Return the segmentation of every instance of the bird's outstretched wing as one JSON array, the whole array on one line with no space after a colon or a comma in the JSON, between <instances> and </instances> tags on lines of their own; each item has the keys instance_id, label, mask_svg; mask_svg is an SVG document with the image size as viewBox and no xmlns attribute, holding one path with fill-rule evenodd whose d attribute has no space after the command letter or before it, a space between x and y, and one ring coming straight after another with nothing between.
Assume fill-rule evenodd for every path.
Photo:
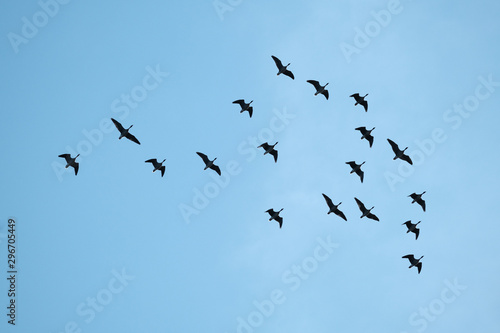
<instances>
[{"instance_id":1,"label":"bird's outstretched wing","mask_svg":"<svg viewBox=\"0 0 500 333\"><path fill-rule=\"evenodd\" d=\"M355 162L356 161L350 161L345 163L351 166L350 167L354 169L357 165Z\"/></svg>"},{"instance_id":2,"label":"bird's outstretched wing","mask_svg":"<svg viewBox=\"0 0 500 333\"><path fill-rule=\"evenodd\" d=\"M319 90L321 87L318 81L314 80L307 80L307 82L313 85L316 89L317 90Z\"/></svg>"},{"instance_id":3,"label":"bird's outstretched wing","mask_svg":"<svg viewBox=\"0 0 500 333\"><path fill-rule=\"evenodd\" d=\"M360 100L358 103L362 105L364 108L366 113L368 108L368 103L367 101L363 99L364 100Z\"/></svg>"},{"instance_id":4,"label":"bird's outstretched wing","mask_svg":"<svg viewBox=\"0 0 500 333\"><path fill-rule=\"evenodd\" d=\"M407 155L406 154L402 154L400 158L401 159L407 162L411 165L413 164L411 158Z\"/></svg>"},{"instance_id":5,"label":"bird's outstretched wing","mask_svg":"<svg viewBox=\"0 0 500 333\"><path fill-rule=\"evenodd\" d=\"M420 262L416 265L418 269L418 274L420 274L422 266L422 263Z\"/></svg>"},{"instance_id":6,"label":"bird's outstretched wing","mask_svg":"<svg viewBox=\"0 0 500 333\"><path fill-rule=\"evenodd\" d=\"M285 75L293 79L294 79L294 76L292 72L288 70L286 70L282 73Z\"/></svg>"},{"instance_id":7,"label":"bird's outstretched wing","mask_svg":"<svg viewBox=\"0 0 500 333\"><path fill-rule=\"evenodd\" d=\"M258 148L263 148L266 152L270 147L270 145L266 142L262 144L257 147Z\"/></svg>"},{"instance_id":8,"label":"bird's outstretched wing","mask_svg":"<svg viewBox=\"0 0 500 333\"><path fill-rule=\"evenodd\" d=\"M410 197L414 200L416 200L418 197L416 193L413 193L408 196Z\"/></svg>"},{"instance_id":9,"label":"bird's outstretched wing","mask_svg":"<svg viewBox=\"0 0 500 333\"><path fill-rule=\"evenodd\" d=\"M219 176L221 176L221 172L219 167L217 165L213 164L210 168L215 171L216 171Z\"/></svg>"},{"instance_id":10,"label":"bird's outstretched wing","mask_svg":"<svg viewBox=\"0 0 500 333\"><path fill-rule=\"evenodd\" d=\"M359 93L356 93L349 96L352 97L356 99L357 102L358 98L360 98L360 97Z\"/></svg>"},{"instance_id":11,"label":"bird's outstretched wing","mask_svg":"<svg viewBox=\"0 0 500 333\"><path fill-rule=\"evenodd\" d=\"M75 177L78 173L79 167L79 163L75 162L73 165L75 172Z\"/></svg>"},{"instance_id":12,"label":"bird's outstretched wing","mask_svg":"<svg viewBox=\"0 0 500 333\"><path fill-rule=\"evenodd\" d=\"M366 211L366 209L364 205L360 200L355 197L356 198L354 198L359 208L362 212Z\"/></svg>"},{"instance_id":13,"label":"bird's outstretched wing","mask_svg":"<svg viewBox=\"0 0 500 333\"><path fill-rule=\"evenodd\" d=\"M111 119L115 126L119 131L121 133L125 130L123 126L119 122L112 118Z\"/></svg>"},{"instance_id":14,"label":"bird's outstretched wing","mask_svg":"<svg viewBox=\"0 0 500 333\"><path fill-rule=\"evenodd\" d=\"M368 140L370 147L371 148L373 144L374 138L372 135L367 135L366 138Z\"/></svg>"},{"instance_id":15,"label":"bird's outstretched wing","mask_svg":"<svg viewBox=\"0 0 500 333\"><path fill-rule=\"evenodd\" d=\"M145 163L152 163L153 165L157 164L157 159L148 159L150 160L146 160Z\"/></svg>"},{"instance_id":16,"label":"bird's outstretched wing","mask_svg":"<svg viewBox=\"0 0 500 333\"><path fill-rule=\"evenodd\" d=\"M418 203L420 204L423 209L424 213L426 209L426 207L425 200L421 199L420 199Z\"/></svg>"},{"instance_id":17,"label":"bird's outstretched wing","mask_svg":"<svg viewBox=\"0 0 500 333\"><path fill-rule=\"evenodd\" d=\"M60 154L62 155L58 155L58 157L64 158L68 164L71 160L71 155L69 154Z\"/></svg>"},{"instance_id":18,"label":"bird's outstretched wing","mask_svg":"<svg viewBox=\"0 0 500 333\"><path fill-rule=\"evenodd\" d=\"M128 132L125 136L125 137L133 142L134 142L140 145L140 143L137 138L133 135L129 133Z\"/></svg>"},{"instance_id":19,"label":"bird's outstretched wing","mask_svg":"<svg viewBox=\"0 0 500 333\"><path fill-rule=\"evenodd\" d=\"M413 232L415 233L416 239L417 241L419 234L419 229L417 228L415 228Z\"/></svg>"},{"instance_id":20,"label":"bird's outstretched wing","mask_svg":"<svg viewBox=\"0 0 500 333\"><path fill-rule=\"evenodd\" d=\"M356 173L360 178L362 184L363 182L364 176L364 172L360 169L359 168L356 172Z\"/></svg>"},{"instance_id":21,"label":"bird's outstretched wing","mask_svg":"<svg viewBox=\"0 0 500 333\"><path fill-rule=\"evenodd\" d=\"M196 152L202 159L205 164L208 164L210 162L207 156L207 155L204 154L199 152Z\"/></svg>"},{"instance_id":22,"label":"bird's outstretched wing","mask_svg":"<svg viewBox=\"0 0 500 333\"><path fill-rule=\"evenodd\" d=\"M323 194L322 194L327 204L330 209L334 208L333 202L332 201L327 195Z\"/></svg>"},{"instance_id":23,"label":"bird's outstretched wing","mask_svg":"<svg viewBox=\"0 0 500 333\"><path fill-rule=\"evenodd\" d=\"M346 221L347 221L347 219L343 212L338 209L337 208L334 212L336 215L342 218Z\"/></svg>"},{"instance_id":24,"label":"bird's outstretched wing","mask_svg":"<svg viewBox=\"0 0 500 333\"><path fill-rule=\"evenodd\" d=\"M283 221L282 217L278 216L274 219L279 223L280 229L282 228Z\"/></svg>"},{"instance_id":25,"label":"bird's outstretched wing","mask_svg":"<svg viewBox=\"0 0 500 333\"><path fill-rule=\"evenodd\" d=\"M322 93L328 101L329 98L329 94L328 90L325 89Z\"/></svg>"},{"instance_id":26,"label":"bird's outstretched wing","mask_svg":"<svg viewBox=\"0 0 500 333\"><path fill-rule=\"evenodd\" d=\"M278 156L278 151L274 149L269 152L274 158L275 163L277 162Z\"/></svg>"},{"instance_id":27,"label":"bird's outstretched wing","mask_svg":"<svg viewBox=\"0 0 500 333\"><path fill-rule=\"evenodd\" d=\"M390 143L390 144L395 154L397 154L400 150L397 144L391 140L389 139L386 140Z\"/></svg>"},{"instance_id":28,"label":"bird's outstretched wing","mask_svg":"<svg viewBox=\"0 0 500 333\"><path fill-rule=\"evenodd\" d=\"M247 110L249 112L249 116L251 119L253 112L253 108L251 105Z\"/></svg>"},{"instance_id":29,"label":"bird's outstretched wing","mask_svg":"<svg viewBox=\"0 0 500 333\"><path fill-rule=\"evenodd\" d=\"M279 69L280 71L283 66L281 61L277 57L273 56L272 57L278 69Z\"/></svg>"},{"instance_id":30,"label":"bird's outstretched wing","mask_svg":"<svg viewBox=\"0 0 500 333\"><path fill-rule=\"evenodd\" d=\"M362 135L366 135L365 134L367 131L366 127L358 127L354 129L360 131Z\"/></svg>"},{"instance_id":31,"label":"bird's outstretched wing","mask_svg":"<svg viewBox=\"0 0 500 333\"><path fill-rule=\"evenodd\" d=\"M163 177L165 172L165 166L163 166L160 168L161 172L161 176Z\"/></svg>"},{"instance_id":32,"label":"bird's outstretched wing","mask_svg":"<svg viewBox=\"0 0 500 333\"><path fill-rule=\"evenodd\" d=\"M243 99L238 99L240 100L236 100L231 103L235 104L239 104L243 109L243 107L245 103Z\"/></svg>"},{"instance_id":33,"label":"bird's outstretched wing","mask_svg":"<svg viewBox=\"0 0 500 333\"><path fill-rule=\"evenodd\" d=\"M367 213L367 218L369 218L374 220L379 221L379 218L375 215L371 213L369 213L368 215Z\"/></svg>"},{"instance_id":34,"label":"bird's outstretched wing","mask_svg":"<svg viewBox=\"0 0 500 333\"><path fill-rule=\"evenodd\" d=\"M408 255L406 255L401 258L404 258L409 259L410 263L412 260L415 260L414 255L410 254Z\"/></svg>"}]
</instances>

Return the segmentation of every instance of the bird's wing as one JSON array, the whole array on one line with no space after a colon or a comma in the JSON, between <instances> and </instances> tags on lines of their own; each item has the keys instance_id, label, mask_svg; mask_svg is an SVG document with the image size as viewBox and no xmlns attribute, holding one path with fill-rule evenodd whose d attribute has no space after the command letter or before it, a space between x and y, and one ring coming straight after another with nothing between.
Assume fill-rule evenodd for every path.
<instances>
[{"instance_id":1,"label":"bird's wing","mask_svg":"<svg viewBox=\"0 0 500 333\"><path fill-rule=\"evenodd\" d=\"M329 98L329 94L328 90L325 90L321 93L326 97L327 101Z\"/></svg>"},{"instance_id":2,"label":"bird's wing","mask_svg":"<svg viewBox=\"0 0 500 333\"><path fill-rule=\"evenodd\" d=\"M356 100L360 97L359 93L356 93L349 96L352 97L356 99Z\"/></svg>"},{"instance_id":3,"label":"bird's wing","mask_svg":"<svg viewBox=\"0 0 500 333\"><path fill-rule=\"evenodd\" d=\"M133 135L129 133L128 133L124 136L128 139L140 145L140 143L137 138Z\"/></svg>"},{"instance_id":4,"label":"bird's wing","mask_svg":"<svg viewBox=\"0 0 500 333\"><path fill-rule=\"evenodd\" d=\"M350 165L351 168L354 168L358 165L354 162L356 161L348 161L350 162L346 162L346 164Z\"/></svg>"},{"instance_id":5,"label":"bird's wing","mask_svg":"<svg viewBox=\"0 0 500 333\"><path fill-rule=\"evenodd\" d=\"M236 100L231 103L235 104L239 104L242 108L245 103L243 99L238 99L240 100Z\"/></svg>"},{"instance_id":6,"label":"bird's wing","mask_svg":"<svg viewBox=\"0 0 500 333\"><path fill-rule=\"evenodd\" d=\"M410 228L411 224L411 220L404 222L403 224L407 226L407 228Z\"/></svg>"},{"instance_id":7,"label":"bird's wing","mask_svg":"<svg viewBox=\"0 0 500 333\"><path fill-rule=\"evenodd\" d=\"M247 110L249 112L249 116L251 119L253 112L253 107L250 106Z\"/></svg>"},{"instance_id":8,"label":"bird's wing","mask_svg":"<svg viewBox=\"0 0 500 333\"><path fill-rule=\"evenodd\" d=\"M322 194L324 198L325 199L327 204L329 208L333 208L333 206L334 206L332 201L327 195L323 194Z\"/></svg>"},{"instance_id":9,"label":"bird's wing","mask_svg":"<svg viewBox=\"0 0 500 333\"><path fill-rule=\"evenodd\" d=\"M307 80L307 82L313 85L316 89L317 91L320 87L319 82L315 80Z\"/></svg>"},{"instance_id":10,"label":"bird's wing","mask_svg":"<svg viewBox=\"0 0 500 333\"><path fill-rule=\"evenodd\" d=\"M268 143L266 142L257 147L258 148L262 148L267 151L269 148L270 147Z\"/></svg>"},{"instance_id":11,"label":"bird's wing","mask_svg":"<svg viewBox=\"0 0 500 333\"><path fill-rule=\"evenodd\" d=\"M294 76L292 72L288 70L286 70L282 73L285 75L290 77L290 78L294 79Z\"/></svg>"},{"instance_id":12,"label":"bird's wing","mask_svg":"<svg viewBox=\"0 0 500 333\"><path fill-rule=\"evenodd\" d=\"M266 212L270 215L272 216L274 214L274 210L272 209L268 209Z\"/></svg>"},{"instance_id":13,"label":"bird's wing","mask_svg":"<svg viewBox=\"0 0 500 333\"><path fill-rule=\"evenodd\" d=\"M421 199L417 202L421 205L421 208L422 206L424 213L425 211L426 206L425 204L425 200Z\"/></svg>"},{"instance_id":14,"label":"bird's wing","mask_svg":"<svg viewBox=\"0 0 500 333\"><path fill-rule=\"evenodd\" d=\"M420 262L416 265L418 269L418 274L420 274L422 266L422 263Z\"/></svg>"},{"instance_id":15,"label":"bird's wing","mask_svg":"<svg viewBox=\"0 0 500 333\"><path fill-rule=\"evenodd\" d=\"M152 163L153 165L157 163L157 159L148 159L150 160L146 160L145 163Z\"/></svg>"},{"instance_id":16,"label":"bird's wing","mask_svg":"<svg viewBox=\"0 0 500 333\"><path fill-rule=\"evenodd\" d=\"M396 143L389 139L386 140L390 143L390 144L395 154L400 151L398 145Z\"/></svg>"},{"instance_id":17,"label":"bird's wing","mask_svg":"<svg viewBox=\"0 0 500 333\"><path fill-rule=\"evenodd\" d=\"M270 154L273 155L275 162L276 164L278 157L278 151L274 149L270 151Z\"/></svg>"},{"instance_id":18,"label":"bird's wing","mask_svg":"<svg viewBox=\"0 0 500 333\"><path fill-rule=\"evenodd\" d=\"M419 229L417 228L415 228L413 232L414 232L416 236L416 241L418 239L419 233Z\"/></svg>"},{"instance_id":19,"label":"bird's wing","mask_svg":"<svg viewBox=\"0 0 500 333\"><path fill-rule=\"evenodd\" d=\"M408 155L404 154L399 158L407 162L411 165L413 164L411 159Z\"/></svg>"},{"instance_id":20,"label":"bird's wing","mask_svg":"<svg viewBox=\"0 0 500 333\"><path fill-rule=\"evenodd\" d=\"M364 135L365 134L367 130L366 131L366 127L358 127L356 128L355 129L355 130L359 130L361 133L362 134Z\"/></svg>"},{"instance_id":21,"label":"bird's wing","mask_svg":"<svg viewBox=\"0 0 500 333\"><path fill-rule=\"evenodd\" d=\"M274 56L273 56L272 57L275 63L279 70L280 69L283 67L281 60Z\"/></svg>"},{"instance_id":22,"label":"bird's wing","mask_svg":"<svg viewBox=\"0 0 500 333\"><path fill-rule=\"evenodd\" d=\"M358 169L356 172L356 174L360 177L361 183L363 183L364 173L361 169Z\"/></svg>"},{"instance_id":23,"label":"bird's wing","mask_svg":"<svg viewBox=\"0 0 500 333\"><path fill-rule=\"evenodd\" d=\"M417 194L415 193L413 193L408 196L415 200L417 198Z\"/></svg>"},{"instance_id":24,"label":"bird's wing","mask_svg":"<svg viewBox=\"0 0 500 333\"><path fill-rule=\"evenodd\" d=\"M343 212L338 209L335 211L334 212L334 213L342 218L346 221L347 221L346 217Z\"/></svg>"},{"instance_id":25,"label":"bird's wing","mask_svg":"<svg viewBox=\"0 0 500 333\"><path fill-rule=\"evenodd\" d=\"M203 154L204 153L197 152L197 154L201 157L205 164L208 164L209 163L209 159L208 159L207 155Z\"/></svg>"},{"instance_id":26,"label":"bird's wing","mask_svg":"<svg viewBox=\"0 0 500 333\"><path fill-rule=\"evenodd\" d=\"M365 111L366 112L367 112L368 106L368 105L367 101L363 100L362 100L358 103L360 104L364 107Z\"/></svg>"},{"instance_id":27,"label":"bird's wing","mask_svg":"<svg viewBox=\"0 0 500 333\"><path fill-rule=\"evenodd\" d=\"M120 133L124 131L125 130L123 126L117 121L115 119L111 118L111 119L115 126L119 131Z\"/></svg>"},{"instance_id":28,"label":"bird's wing","mask_svg":"<svg viewBox=\"0 0 500 333\"><path fill-rule=\"evenodd\" d=\"M366 209L364 205L360 200L355 197L356 198L354 198L359 208L363 213Z\"/></svg>"},{"instance_id":29,"label":"bird's wing","mask_svg":"<svg viewBox=\"0 0 500 333\"><path fill-rule=\"evenodd\" d=\"M75 172L75 176L77 175L79 168L79 163L76 163L76 161L73 165Z\"/></svg>"},{"instance_id":30,"label":"bird's wing","mask_svg":"<svg viewBox=\"0 0 500 333\"><path fill-rule=\"evenodd\" d=\"M371 148L373 144L374 138L372 135L367 135L366 138L369 142L370 146L370 148Z\"/></svg>"},{"instance_id":31,"label":"bird's wing","mask_svg":"<svg viewBox=\"0 0 500 333\"><path fill-rule=\"evenodd\" d=\"M57 156L65 159L68 164L71 159L71 155L69 154L62 154Z\"/></svg>"},{"instance_id":32,"label":"bird's wing","mask_svg":"<svg viewBox=\"0 0 500 333\"><path fill-rule=\"evenodd\" d=\"M213 164L210 168L217 172L218 175L221 176L221 172L219 167L217 165Z\"/></svg>"},{"instance_id":33,"label":"bird's wing","mask_svg":"<svg viewBox=\"0 0 500 333\"><path fill-rule=\"evenodd\" d=\"M160 168L161 172L161 173L162 178L165 172L165 166L163 166Z\"/></svg>"},{"instance_id":34,"label":"bird's wing","mask_svg":"<svg viewBox=\"0 0 500 333\"><path fill-rule=\"evenodd\" d=\"M379 218L375 215L371 213L370 212L367 216L367 218L373 219L374 220L379 221Z\"/></svg>"},{"instance_id":35,"label":"bird's wing","mask_svg":"<svg viewBox=\"0 0 500 333\"><path fill-rule=\"evenodd\" d=\"M283 219L282 217L278 216L274 219L279 223L280 228L282 227Z\"/></svg>"},{"instance_id":36,"label":"bird's wing","mask_svg":"<svg viewBox=\"0 0 500 333\"><path fill-rule=\"evenodd\" d=\"M405 258L410 260L410 263L413 259L414 261L414 255L410 254L408 255L406 255L401 258Z\"/></svg>"}]
</instances>

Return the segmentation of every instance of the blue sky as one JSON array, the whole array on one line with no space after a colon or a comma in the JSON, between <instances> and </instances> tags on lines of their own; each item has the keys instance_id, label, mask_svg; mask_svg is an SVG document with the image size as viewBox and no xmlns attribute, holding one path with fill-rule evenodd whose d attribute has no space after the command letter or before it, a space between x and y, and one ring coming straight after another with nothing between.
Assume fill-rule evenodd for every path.
<instances>
[{"instance_id":1,"label":"blue sky","mask_svg":"<svg viewBox=\"0 0 500 333\"><path fill-rule=\"evenodd\" d=\"M1 283L2 332L229 332L492 332L500 330L499 244L497 238L500 228L495 218L499 154L495 142L500 94L499 4L495 1L319 1L300 2L227 0L186 2L145 1L138 3L45 0L1 4L1 91L2 213L0 231L2 274L7 277L7 219L13 216L17 225L17 327L7 324L8 282ZM394 160L387 137L406 148L416 163L411 167ZM108 120L113 116L142 141L140 146L122 138ZM63 153L81 153L79 176L64 168ZM360 219L354 196L370 206L381 222ZM217 159L223 176L204 169L197 150ZM278 142L278 163L255 147L265 141ZM328 194L347 216L347 223L329 212L321 193ZM289 64L296 80L278 75L271 54ZM163 178L143 161L151 158L166 159L166 174ZM315 95L309 79L329 84L330 100ZM353 129L360 126L375 127L373 148ZM254 100L252 119L231 102L237 99ZM363 185L344 162L365 162ZM365 113L349 96L353 93L368 94L369 111ZM410 253L424 257L421 275L402 256ZM428 209L425 213L406 196L424 191ZM418 242L401 224L408 220L421 221ZM264 211L284 208L282 230Z\"/></svg>"}]
</instances>

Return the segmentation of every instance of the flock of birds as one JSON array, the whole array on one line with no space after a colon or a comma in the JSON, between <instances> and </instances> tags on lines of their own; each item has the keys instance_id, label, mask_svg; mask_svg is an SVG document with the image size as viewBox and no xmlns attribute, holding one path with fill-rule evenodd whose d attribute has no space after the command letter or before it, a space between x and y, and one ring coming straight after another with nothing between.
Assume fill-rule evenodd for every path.
<instances>
[{"instance_id":1,"label":"flock of birds","mask_svg":"<svg viewBox=\"0 0 500 333\"><path fill-rule=\"evenodd\" d=\"M140 145L139 140L135 136L130 133L131 125L126 129L116 120L112 118L111 119L120 134L119 139L126 138L135 143ZM407 162L412 166L412 159L404 153L408 148L401 150L394 141L387 139L395 155L393 160L400 159ZM334 213L347 222L345 214L338 208L342 202L336 205L333 202L326 194L322 194L328 206L329 210L327 214ZM200 152L196 152L205 164L204 170L209 168L213 170L220 176L221 172L220 168L214 163L217 158L210 160L207 155ZM379 218L371 212L374 207L367 209L365 205L359 199L355 197L357 205L362 214L360 218L366 217L379 222ZM329 93L326 87L329 83L322 85L317 80L306 80L316 89L315 96L322 94L328 101L329 97ZM76 176L78 174L79 164L76 160L80 153L73 158L70 154L62 154L58 156L66 160L66 168L73 167ZM285 67L277 57L271 56L275 63L278 69L277 75L282 74L294 79L293 73L288 69L289 63ZM243 99L238 99L231 103L240 105L240 113L248 112L251 119L253 113L253 108L251 104L253 100L248 103ZM267 141L256 147L265 149L264 155L269 154L273 156L276 164L278 157L278 152L274 147L278 144L270 145ZM360 168L365 162L358 164L354 161L346 162L351 168L350 174L355 173L359 176L361 183L363 183L364 173ZM145 161L145 163L151 163L153 167L153 172L160 171L163 178L166 168L163 164L165 159L161 162L153 158ZM360 131L362 139L368 140L371 149L374 139L371 133L375 127L368 131L366 127L359 127L354 129ZM355 106L359 104L364 108L366 113L368 110L368 103L365 99L368 94L361 96L358 92L349 96L355 99ZM422 256L417 260L413 254L409 254L402 257L409 260L411 265L408 268L417 267L419 274L422 266L420 260L424 257ZM278 222L280 229L283 224L283 218L279 215L283 208L277 212L270 208L266 211L270 216L269 221L274 220ZM415 234L415 239L418 239L419 233L417 226L421 221L414 224L410 220L403 223L408 228L407 233L412 232ZM408 196L413 199L412 203L418 203L425 213L425 202L422 198L423 193L419 194L413 193Z\"/></svg>"}]
</instances>

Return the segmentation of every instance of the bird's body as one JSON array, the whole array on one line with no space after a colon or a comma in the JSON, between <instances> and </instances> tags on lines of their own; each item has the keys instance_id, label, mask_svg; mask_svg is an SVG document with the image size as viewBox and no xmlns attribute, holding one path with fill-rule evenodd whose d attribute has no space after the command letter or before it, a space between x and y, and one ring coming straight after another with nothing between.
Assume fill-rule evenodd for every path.
<instances>
[{"instance_id":1,"label":"bird's body","mask_svg":"<svg viewBox=\"0 0 500 333\"><path fill-rule=\"evenodd\" d=\"M80 163L76 162L76 158L81 154L76 155L73 159L70 154L62 154L57 156L65 159L67 164L66 164L65 168L72 167L73 167L75 172L75 176L77 175L79 168L79 164Z\"/></svg>"},{"instance_id":2,"label":"bird's body","mask_svg":"<svg viewBox=\"0 0 500 333\"><path fill-rule=\"evenodd\" d=\"M273 209L268 209L266 212L271 216L269 219L269 221L273 220L273 219L279 223L280 229L282 226L283 221L282 217L279 216L279 214L283 209L282 207L282 209L278 211L274 211Z\"/></svg>"},{"instance_id":3,"label":"bird's body","mask_svg":"<svg viewBox=\"0 0 500 333\"><path fill-rule=\"evenodd\" d=\"M127 129L124 128L119 122L112 118L111 119L117 129L119 130L120 134L119 139L121 139L124 137L140 145L140 143L137 138L133 135L129 133L130 127L131 129L133 125L132 125Z\"/></svg>"},{"instance_id":4,"label":"bird's body","mask_svg":"<svg viewBox=\"0 0 500 333\"><path fill-rule=\"evenodd\" d=\"M165 162L165 158L160 164L157 160L158 159L148 159L150 160L146 160L145 163L152 163L152 164L154 168L152 172L154 173L155 171L160 170L161 172L161 177L163 177L165 170L165 166L161 165Z\"/></svg>"},{"instance_id":5,"label":"bird's body","mask_svg":"<svg viewBox=\"0 0 500 333\"><path fill-rule=\"evenodd\" d=\"M425 212L426 207L425 200L424 200L421 198L423 194L427 193L424 191L423 193L419 194L413 193L409 195L413 200L412 199L412 204L416 202L421 206L424 212Z\"/></svg>"},{"instance_id":6,"label":"bird's body","mask_svg":"<svg viewBox=\"0 0 500 333\"><path fill-rule=\"evenodd\" d=\"M360 131L362 135L361 139L366 139L369 143L371 149L373 142L374 138L371 134L371 133L375 128L375 127L368 131L366 128L367 127L359 127L354 129Z\"/></svg>"},{"instance_id":7,"label":"bird's body","mask_svg":"<svg viewBox=\"0 0 500 333\"><path fill-rule=\"evenodd\" d=\"M249 116L251 119L253 112L253 107L249 105L253 102L253 100L251 101L247 104L243 99L239 99L232 102L234 104L239 104L241 108L240 113L247 111L249 112Z\"/></svg>"},{"instance_id":8,"label":"bird's body","mask_svg":"<svg viewBox=\"0 0 500 333\"><path fill-rule=\"evenodd\" d=\"M270 145L266 142L257 147L258 148L263 148L265 151L264 155L270 153L274 158L276 164L278 156L278 151L274 149L274 148L278 142L277 141L274 145Z\"/></svg>"},{"instance_id":9,"label":"bird's body","mask_svg":"<svg viewBox=\"0 0 500 333\"><path fill-rule=\"evenodd\" d=\"M294 79L294 76L292 72L287 69L287 68L290 64L290 63L284 67L282 63L277 57L273 56L272 57L278 69L278 71L277 75L283 74L290 77L290 78Z\"/></svg>"},{"instance_id":10,"label":"bird's body","mask_svg":"<svg viewBox=\"0 0 500 333\"><path fill-rule=\"evenodd\" d=\"M205 166L204 170L208 169L206 168L210 168L215 171L219 174L220 177L221 173L220 169L216 164L215 166L214 162L217 158L212 159L214 160L209 160L209 158L205 154L198 152L197 153L202 159L205 164Z\"/></svg>"},{"instance_id":11,"label":"bird's body","mask_svg":"<svg viewBox=\"0 0 500 333\"><path fill-rule=\"evenodd\" d=\"M410 262L411 266L410 264L409 268L416 267L417 267L418 271L418 273L419 275L422 267L422 263L419 261L424 257L422 256L418 259L415 258L413 254L409 254L402 257L403 258L407 258Z\"/></svg>"},{"instance_id":12,"label":"bird's body","mask_svg":"<svg viewBox=\"0 0 500 333\"><path fill-rule=\"evenodd\" d=\"M346 217L344 213L338 209L338 206L343 202L341 202L338 204L337 205L333 204L332 200L326 195L324 194L322 194L329 208L329 210L327 214L333 213L340 217L346 221L347 221Z\"/></svg>"},{"instance_id":13,"label":"bird's body","mask_svg":"<svg viewBox=\"0 0 500 333\"><path fill-rule=\"evenodd\" d=\"M315 96L319 94L323 94L328 101L329 96L328 89L327 91L326 86L330 83L327 83L323 86L320 85L318 81L314 80L307 80L307 82L311 84L315 87L316 91Z\"/></svg>"},{"instance_id":14,"label":"bird's body","mask_svg":"<svg viewBox=\"0 0 500 333\"><path fill-rule=\"evenodd\" d=\"M361 166L366 162L364 162L358 165L354 161L346 162L352 169L350 173L351 175L354 171L360 178L362 184L363 182L364 176L364 172L361 170Z\"/></svg>"},{"instance_id":15,"label":"bird's body","mask_svg":"<svg viewBox=\"0 0 500 333\"><path fill-rule=\"evenodd\" d=\"M360 96L359 93L354 93L356 94L353 94L349 97L353 97L356 101L355 106L359 104L363 106L365 110L365 112L367 112L368 106L368 104L366 100L364 98L369 94L367 94L364 96Z\"/></svg>"},{"instance_id":16,"label":"bird's body","mask_svg":"<svg viewBox=\"0 0 500 333\"><path fill-rule=\"evenodd\" d=\"M374 207L367 209L364 205L359 199L355 198L354 198L362 214L360 218L366 217L374 220L379 221L378 217L375 215L371 213L371 211Z\"/></svg>"},{"instance_id":17,"label":"bird's body","mask_svg":"<svg viewBox=\"0 0 500 333\"><path fill-rule=\"evenodd\" d=\"M411 220L403 223L402 225L406 225L407 229L407 233L412 232L415 234L417 241L419 234L419 228L415 227L422 221L420 221L415 224L411 223Z\"/></svg>"},{"instance_id":18,"label":"bird's body","mask_svg":"<svg viewBox=\"0 0 500 333\"><path fill-rule=\"evenodd\" d=\"M390 144L394 153L395 153L395 158L394 156L393 160L399 159L398 158L407 162L411 165L413 164L411 158L407 155L404 153L408 148L407 146L404 150L400 150L397 144L391 140L389 139L386 140L390 143Z\"/></svg>"}]
</instances>

